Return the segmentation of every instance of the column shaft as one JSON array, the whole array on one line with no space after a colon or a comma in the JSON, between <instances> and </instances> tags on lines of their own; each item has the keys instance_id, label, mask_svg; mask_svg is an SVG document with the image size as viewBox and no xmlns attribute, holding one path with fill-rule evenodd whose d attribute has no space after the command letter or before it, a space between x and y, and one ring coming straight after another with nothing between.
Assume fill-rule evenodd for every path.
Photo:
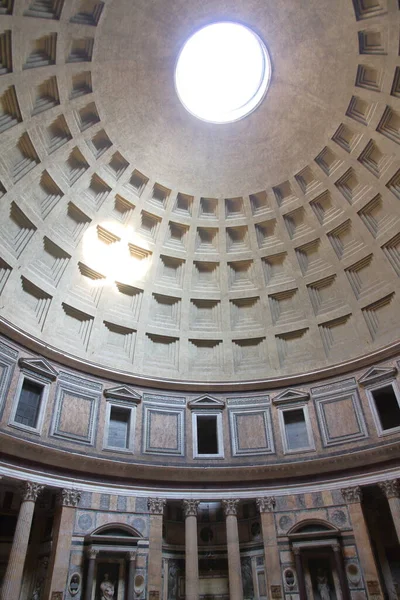
<instances>
[{"instance_id":1,"label":"column shaft","mask_svg":"<svg viewBox=\"0 0 400 600\"><path fill-rule=\"evenodd\" d=\"M340 583L343 600L350 600L350 594L346 576L344 566L343 556L341 547L338 545L333 548L336 569Z\"/></svg>"},{"instance_id":2,"label":"column shaft","mask_svg":"<svg viewBox=\"0 0 400 600\"><path fill-rule=\"evenodd\" d=\"M198 558L197 533L197 516L187 516L185 520L185 578L186 592L185 596L186 600L198 600L199 594L199 581Z\"/></svg>"},{"instance_id":3,"label":"column shaft","mask_svg":"<svg viewBox=\"0 0 400 600\"><path fill-rule=\"evenodd\" d=\"M135 571L135 567L136 553L129 553L127 557L128 561L128 577L127 596L127 600L134 600L134 585Z\"/></svg>"},{"instance_id":4,"label":"column shaft","mask_svg":"<svg viewBox=\"0 0 400 600\"><path fill-rule=\"evenodd\" d=\"M295 561L297 576L300 600L307 600L307 596L305 580L302 561L301 555L300 551L295 552Z\"/></svg>"},{"instance_id":5,"label":"column shaft","mask_svg":"<svg viewBox=\"0 0 400 600\"><path fill-rule=\"evenodd\" d=\"M237 513L239 501L236 499L231 499L227 500L223 500L222 503L224 509L226 520L227 549L228 553L229 584L230 600L243 600L243 591L240 554L239 538L237 520Z\"/></svg>"},{"instance_id":6,"label":"column shaft","mask_svg":"<svg viewBox=\"0 0 400 600\"><path fill-rule=\"evenodd\" d=\"M88 554L88 561L86 581L85 590L84 600L91 600L92 596L92 592L94 579L94 575L96 559L98 552L95 550L90 550Z\"/></svg>"},{"instance_id":7,"label":"column shaft","mask_svg":"<svg viewBox=\"0 0 400 600\"><path fill-rule=\"evenodd\" d=\"M400 499L397 495L396 497L392 496L394 497L388 497L388 501L392 517L396 531L398 540L400 544Z\"/></svg>"},{"instance_id":8,"label":"column shaft","mask_svg":"<svg viewBox=\"0 0 400 600\"><path fill-rule=\"evenodd\" d=\"M11 550L2 589L1 600L8 600L13 599L18 600L21 591L23 572L26 556L36 500L43 487L37 484L28 482L23 489L23 499L20 508Z\"/></svg>"}]
</instances>

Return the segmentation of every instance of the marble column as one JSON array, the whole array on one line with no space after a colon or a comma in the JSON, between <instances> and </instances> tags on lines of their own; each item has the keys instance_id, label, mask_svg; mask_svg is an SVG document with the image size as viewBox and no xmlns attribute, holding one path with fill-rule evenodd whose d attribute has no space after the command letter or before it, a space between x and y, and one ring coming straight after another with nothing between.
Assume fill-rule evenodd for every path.
<instances>
[{"instance_id":1,"label":"marble column","mask_svg":"<svg viewBox=\"0 0 400 600\"><path fill-rule=\"evenodd\" d=\"M148 508L150 515L149 553L148 588L149 593L154 599L161 598L162 586L162 539L163 517L163 513L166 502L164 498L148 498Z\"/></svg>"},{"instance_id":2,"label":"marble column","mask_svg":"<svg viewBox=\"0 0 400 600\"><path fill-rule=\"evenodd\" d=\"M348 507L358 554L366 583L366 590L367 596L373 600L378 600L379 597L383 597L379 576L372 548L368 530L361 503L362 497L362 491L360 486L345 488L341 490L342 495Z\"/></svg>"},{"instance_id":3,"label":"marble column","mask_svg":"<svg viewBox=\"0 0 400 600\"><path fill-rule=\"evenodd\" d=\"M43 600L50 600L53 592L64 592L67 581L70 552L75 519L75 510L79 503L81 492L73 489L62 489L59 493L57 501L57 506L53 530L53 537L48 574L44 591Z\"/></svg>"},{"instance_id":4,"label":"marble column","mask_svg":"<svg viewBox=\"0 0 400 600\"><path fill-rule=\"evenodd\" d=\"M270 592L269 596L273 598L283 598L281 576L280 561L276 533L275 521L274 517L275 501L275 497L262 497L255 500L260 513L264 547L265 565L266 579Z\"/></svg>"},{"instance_id":5,"label":"marble column","mask_svg":"<svg viewBox=\"0 0 400 600\"><path fill-rule=\"evenodd\" d=\"M339 580L341 588L342 596L343 600L351 600L351 597L349 589L346 575L344 565L343 555L341 546L338 544L334 544L332 547L334 554L334 558L336 570Z\"/></svg>"},{"instance_id":6,"label":"marble column","mask_svg":"<svg viewBox=\"0 0 400 600\"><path fill-rule=\"evenodd\" d=\"M199 594L199 579L198 556L197 525L197 513L199 500L188 500L184 499L183 504L185 519L185 600L198 600Z\"/></svg>"},{"instance_id":7,"label":"marble column","mask_svg":"<svg viewBox=\"0 0 400 600\"><path fill-rule=\"evenodd\" d=\"M87 559L88 557L87 566L87 572L86 579L84 600L91 600L94 580L94 576L96 559L99 553L99 550L93 548L89 548L87 552Z\"/></svg>"},{"instance_id":8,"label":"marble column","mask_svg":"<svg viewBox=\"0 0 400 600\"><path fill-rule=\"evenodd\" d=\"M297 576L298 585L300 600L307 600L307 595L305 578L302 559L301 552L300 548L295 547L293 550L295 559L295 563Z\"/></svg>"},{"instance_id":9,"label":"marble column","mask_svg":"<svg viewBox=\"0 0 400 600\"><path fill-rule=\"evenodd\" d=\"M126 557L128 564L128 577L127 596L127 600L134 600L134 581L135 577L136 557L136 552L128 552Z\"/></svg>"},{"instance_id":10,"label":"marble column","mask_svg":"<svg viewBox=\"0 0 400 600\"><path fill-rule=\"evenodd\" d=\"M224 510L226 521L227 546L228 556L229 582L230 600L243 600L243 591L241 571L241 566L237 515L239 500L235 499L231 499L227 500L223 500L222 505Z\"/></svg>"},{"instance_id":11,"label":"marble column","mask_svg":"<svg viewBox=\"0 0 400 600\"><path fill-rule=\"evenodd\" d=\"M379 483L379 487L381 488L385 495L388 501L394 525L396 530L397 537L400 544L400 483L398 479L392 479Z\"/></svg>"},{"instance_id":12,"label":"marble column","mask_svg":"<svg viewBox=\"0 0 400 600\"><path fill-rule=\"evenodd\" d=\"M21 591L22 579L28 544L36 500L44 487L34 482L26 482L21 485L22 501L20 508L15 532L2 589L1 600L18 599Z\"/></svg>"}]
</instances>

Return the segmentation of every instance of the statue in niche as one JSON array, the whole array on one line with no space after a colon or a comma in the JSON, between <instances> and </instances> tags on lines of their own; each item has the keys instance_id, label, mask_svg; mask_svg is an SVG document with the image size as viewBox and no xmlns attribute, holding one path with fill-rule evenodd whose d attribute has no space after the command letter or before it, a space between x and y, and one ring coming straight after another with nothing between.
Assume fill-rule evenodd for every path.
<instances>
[{"instance_id":1,"label":"statue in niche","mask_svg":"<svg viewBox=\"0 0 400 600\"><path fill-rule=\"evenodd\" d=\"M168 584L168 600L176 600L177 598L178 569L175 561L169 561Z\"/></svg>"},{"instance_id":2,"label":"statue in niche","mask_svg":"<svg viewBox=\"0 0 400 600\"><path fill-rule=\"evenodd\" d=\"M316 581L317 583L317 587L321 600L331 600L329 583L328 582L327 573L320 567L317 572Z\"/></svg>"},{"instance_id":3,"label":"statue in niche","mask_svg":"<svg viewBox=\"0 0 400 600\"><path fill-rule=\"evenodd\" d=\"M100 600L114 600L114 596L115 588L113 583L109 580L109 576L107 572L104 575L104 579L100 585L100 591L101 593Z\"/></svg>"},{"instance_id":4,"label":"statue in niche","mask_svg":"<svg viewBox=\"0 0 400 600\"><path fill-rule=\"evenodd\" d=\"M243 595L244 598L254 598L254 591L252 571L251 560L248 556L247 558L242 559L241 564L242 577Z\"/></svg>"}]
</instances>

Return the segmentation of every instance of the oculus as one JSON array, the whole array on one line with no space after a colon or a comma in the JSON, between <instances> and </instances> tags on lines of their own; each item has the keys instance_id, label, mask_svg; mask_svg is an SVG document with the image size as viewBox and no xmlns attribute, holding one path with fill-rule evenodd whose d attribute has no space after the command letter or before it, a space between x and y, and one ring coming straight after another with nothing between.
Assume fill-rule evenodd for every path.
<instances>
[{"instance_id":1,"label":"oculus","mask_svg":"<svg viewBox=\"0 0 400 600\"><path fill-rule=\"evenodd\" d=\"M199 30L188 39L181 50L177 62L175 73L175 85L178 97L188 111L201 120L214 123L228 123L241 119L256 109L263 99L269 86L271 74L271 65L268 52L264 44L257 34L245 26L235 22L218 22L207 26Z\"/></svg>"}]
</instances>

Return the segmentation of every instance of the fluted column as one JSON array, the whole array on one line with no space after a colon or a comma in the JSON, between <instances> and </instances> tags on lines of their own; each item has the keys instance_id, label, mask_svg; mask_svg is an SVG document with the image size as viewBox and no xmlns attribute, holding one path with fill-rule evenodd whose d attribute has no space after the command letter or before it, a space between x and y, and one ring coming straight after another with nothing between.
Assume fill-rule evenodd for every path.
<instances>
[{"instance_id":1,"label":"fluted column","mask_svg":"<svg viewBox=\"0 0 400 600\"><path fill-rule=\"evenodd\" d=\"M183 500L183 504L185 519L185 587L186 591L185 596L185 600L198 600L199 594L199 580L198 557L197 528L197 513L199 502L198 500Z\"/></svg>"},{"instance_id":2,"label":"fluted column","mask_svg":"<svg viewBox=\"0 0 400 600\"><path fill-rule=\"evenodd\" d=\"M227 500L223 500L222 505L224 510L226 521L227 546L228 554L229 584L230 600L243 600L243 592L241 572L241 567L237 514L239 500L235 499L231 499Z\"/></svg>"},{"instance_id":3,"label":"fluted column","mask_svg":"<svg viewBox=\"0 0 400 600\"><path fill-rule=\"evenodd\" d=\"M136 552L129 552L126 556L128 563L128 577L127 596L127 600L134 600L134 580L135 576L136 558Z\"/></svg>"},{"instance_id":4,"label":"fluted column","mask_svg":"<svg viewBox=\"0 0 400 600\"><path fill-rule=\"evenodd\" d=\"M361 504L362 496L362 491L360 486L345 488L341 490L342 495L348 507L360 562L363 570L367 588L366 590L368 597L372 600L377 600L379 596L383 597L377 568L371 545L370 539Z\"/></svg>"},{"instance_id":5,"label":"fluted column","mask_svg":"<svg viewBox=\"0 0 400 600\"><path fill-rule=\"evenodd\" d=\"M392 479L379 483L380 487L384 493L388 501L392 517L396 531L398 540L400 544L400 483L398 479Z\"/></svg>"},{"instance_id":6,"label":"fluted column","mask_svg":"<svg viewBox=\"0 0 400 600\"><path fill-rule=\"evenodd\" d=\"M149 555L148 587L149 597L151 592L153 597L161 598L162 584L162 539L163 513L166 502L164 498L148 498L148 507L150 515Z\"/></svg>"},{"instance_id":7,"label":"fluted column","mask_svg":"<svg viewBox=\"0 0 400 600\"><path fill-rule=\"evenodd\" d=\"M279 553L276 534L275 522L274 517L275 501L275 497L262 497L255 500L260 513L264 548L266 579L270 592L269 596L273 598L283 598Z\"/></svg>"},{"instance_id":8,"label":"fluted column","mask_svg":"<svg viewBox=\"0 0 400 600\"><path fill-rule=\"evenodd\" d=\"M64 592L67 580L70 551L75 518L75 510L79 503L81 492L73 489L63 489L59 492L58 499L58 503L53 530L54 532L48 573L43 600L50 600L53 592Z\"/></svg>"},{"instance_id":9,"label":"fluted column","mask_svg":"<svg viewBox=\"0 0 400 600\"><path fill-rule=\"evenodd\" d=\"M15 532L6 572L3 583L1 600L18 599L20 594L24 566L34 511L36 501L44 486L34 482L26 482L21 486L22 500L20 508Z\"/></svg>"},{"instance_id":10,"label":"fluted column","mask_svg":"<svg viewBox=\"0 0 400 600\"><path fill-rule=\"evenodd\" d=\"M91 600L92 596L92 592L94 579L95 566L97 555L98 557L99 550L93 548L89 548L87 552L87 556L88 560L87 563L87 571L85 589L85 593L84 600Z\"/></svg>"}]
</instances>

